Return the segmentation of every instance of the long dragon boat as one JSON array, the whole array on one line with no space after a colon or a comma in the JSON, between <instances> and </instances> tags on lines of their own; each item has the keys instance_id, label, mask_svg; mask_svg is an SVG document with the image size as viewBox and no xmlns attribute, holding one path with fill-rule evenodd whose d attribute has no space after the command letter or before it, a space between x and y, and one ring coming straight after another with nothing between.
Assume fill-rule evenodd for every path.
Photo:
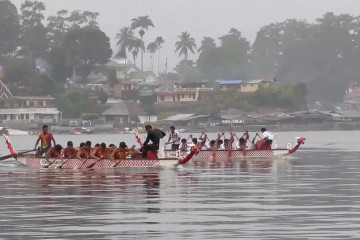
<instances>
[{"instance_id":1,"label":"long dragon boat","mask_svg":"<svg viewBox=\"0 0 360 240\"><path fill-rule=\"evenodd\" d=\"M19 155L16 159L18 162L26 166L34 168L60 169L93 169L116 168L146 168L155 167L166 168L175 167L184 164L190 160L198 151L194 148L189 154L184 157L168 157L164 158L144 159L140 159L128 158L120 160L100 159L101 160L93 159L50 159L48 160L43 157L37 157L34 155Z\"/></svg>"},{"instance_id":2,"label":"long dragon boat","mask_svg":"<svg viewBox=\"0 0 360 240\"><path fill-rule=\"evenodd\" d=\"M216 160L214 159L222 160L231 158L232 159L256 159L269 158L284 157L292 154L296 152L299 148L299 147L305 143L305 138L298 138L295 146L288 149L287 148L281 149L259 150L215 150L217 151L211 150L202 150L196 155L192 159L193 161L197 161ZM165 157L172 157L179 156L177 157L183 156L187 154L186 152L173 151L169 150L165 150Z\"/></svg>"}]
</instances>

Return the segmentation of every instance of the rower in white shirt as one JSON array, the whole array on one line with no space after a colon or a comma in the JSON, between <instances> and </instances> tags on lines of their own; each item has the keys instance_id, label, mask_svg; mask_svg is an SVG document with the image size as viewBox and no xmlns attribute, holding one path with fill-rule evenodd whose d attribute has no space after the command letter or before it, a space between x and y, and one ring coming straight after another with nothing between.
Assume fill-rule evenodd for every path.
<instances>
[{"instance_id":1,"label":"rower in white shirt","mask_svg":"<svg viewBox=\"0 0 360 240\"><path fill-rule=\"evenodd\" d=\"M263 139L265 142L265 144L270 146L271 147L274 137L274 135L270 132L265 129L267 128L261 128L262 136L263 134Z\"/></svg>"},{"instance_id":2,"label":"rower in white shirt","mask_svg":"<svg viewBox=\"0 0 360 240\"><path fill-rule=\"evenodd\" d=\"M171 126L170 128L170 132L169 137L167 144L169 144L171 139L172 143L171 141L172 146L171 144L171 150L174 151L179 149L179 146L181 142L181 137L179 133L180 132L175 131L175 126Z\"/></svg>"},{"instance_id":3,"label":"rower in white shirt","mask_svg":"<svg viewBox=\"0 0 360 240\"><path fill-rule=\"evenodd\" d=\"M220 139L218 142L219 148L216 150L225 150L225 146L223 140Z\"/></svg>"},{"instance_id":4,"label":"rower in white shirt","mask_svg":"<svg viewBox=\"0 0 360 240\"><path fill-rule=\"evenodd\" d=\"M183 152L184 152L188 151L190 147L187 142L186 139L182 139L181 142L181 144L179 146L179 150Z\"/></svg>"}]
</instances>

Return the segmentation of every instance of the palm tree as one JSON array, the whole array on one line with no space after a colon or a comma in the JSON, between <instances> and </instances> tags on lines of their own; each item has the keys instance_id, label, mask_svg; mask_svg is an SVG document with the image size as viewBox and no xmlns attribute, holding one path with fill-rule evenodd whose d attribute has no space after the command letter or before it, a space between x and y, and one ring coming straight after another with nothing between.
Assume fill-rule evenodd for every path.
<instances>
[{"instance_id":1,"label":"palm tree","mask_svg":"<svg viewBox=\"0 0 360 240\"><path fill-rule=\"evenodd\" d=\"M126 51L131 45L131 44L134 39L134 35L133 30L129 27L124 27L120 29L116 36L116 39L118 39L117 44L118 48L119 46L119 51L117 55L127 59L127 56Z\"/></svg>"},{"instance_id":2,"label":"palm tree","mask_svg":"<svg viewBox=\"0 0 360 240\"><path fill-rule=\"evenodd\" d=\"M154 65L154 55L158 48L158 46L156 42L151 42L153 43L149 43L148 47L147 45L147 50L151 55L150 54L151 58L151 71L153 71Z\"/></svg>"},{"instance_id":3,"label":"palm tree","mask_svg":"<svg viewBox=\"0 0 360 240\"><path fill-rule=\"evenodd\" d=\"M204 37L202 41L201 42L201 46L198 50L198 53L202 53L210 50L216 48L216 44L214 39L210 37Z\"/></svg>"},{"instance_id":4,"label":"palm tree","mask_svg":"<svg viewBox=\"0 0 360 240\"><path fill-rule=\"evenodd\" d=\"M139 33L142 43L145 45L143 41L143 37L145 33L145 31L144 29L148 30L149 27L154 27L154 25L151 19L149 19L149 16L140 16L137 18L132 19L131 29L136 30L134 29L140 28ZM141 51L141 70L143 70L143 52L145 51Z\"/></svg>"},{"instance_id":5,"label":"palm tree","mask_svg":"<svg viewBox=\"0 0 360 240\"><path fill-rule=\"evenodd\" d=\"M128 48L129 52L130 50L133 56L134 63L136 66L136 59L138 54L141 48L143 51L145 48L141 40L142 39L137 38L133 38L133 40L132 38L129 44Z\"/></svg>"},{"instance_id":6,"label":"palm tree","mask_svg":"<svg viewBox=\"0 0 360 240\"><path fill-rule=\"evenodd\" d=\"M163 46L164 42L165 43L164 39L160 36L158 36L155 41L158 47L158 75L160 75L160 51Z\"/></svg>"},{"instance_id":7,"label":"palm tree","mask_svg":"<svg viewBox=\"0 0 360 240\"><path fill-rule=\"evenodd\" d=\"M175 43L176 50L175 51L175 52L179 52L179 56L184 55L184 59L187 60L188 54L188 50L189 50L193 53L195 53L196 46L195 41L195 39L191 37L191 35L187 32L182 32L178 37L180 40Z\"/></svg>"}]
</instances>

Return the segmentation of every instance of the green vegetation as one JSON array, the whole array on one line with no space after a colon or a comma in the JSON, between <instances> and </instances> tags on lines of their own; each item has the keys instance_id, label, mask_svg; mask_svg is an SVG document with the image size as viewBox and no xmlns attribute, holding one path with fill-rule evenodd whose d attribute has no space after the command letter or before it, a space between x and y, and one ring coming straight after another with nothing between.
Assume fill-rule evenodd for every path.
<instances>
[{"instance_id":1,"label":"green vegetation","mask_svg":"<svg viewBox=\"0 0 360 240\"><path fill-rule=\"evenodd\" d=\"M78 90L69 90L64 92L57 100L58 101L57 103L59 110L63 112L63 117L66 118L80 117L83 112L87 113L91 113L91 110L93 110L93 107L91 103L88 99L89 96L87 92Z\"/></svg>"},{"instance_id":2,"label":"green vegetation","mask_svg":"<svg viewBox=\"0 0 360 240\"><path fill-rule=\"evenodd\" d=\"M99 114L93 113L83 113L82 115L81 113L81 118L84 120L94 120L99 118Z\"/></svg>"},{"instance_id":3,"label":"green vegetation","mask_svg":"<svg viewBox=\"0 0 360 240\"><path fill-rule=\"evenodd\" d=\"M190 82L206 80L213 81L220 79L253 79L267 77L276 77L282 85L261 89L254 94L240 94L236 92L217 92L210 94L205 94L197 109L198 113L215 114L222 108L236 107L250 112L258 107L281 108L292 110L302 109L306 107L305 95L310 101L341 102L349 82L356 82L360 77L358 69L360 62L360 26L359 17L345 14L337 15L328 12L313 23L293 19L267 25L261 28L252 44L236 28L231 28L228 33L218 38L219 44L212 37L204 37L198 48L195 40L189 32L185 31L180 34L177 42L173 43L174 51L182 57L173 72L162 74L161 77L172 81ZM57 96L58 107L69 117L80 116L81 112L92 112L93 98L88 92L69 90L65 91L64 84L75 75L80 76L77 83L87 83L90 72L102 72L107 78L110 87L114 87L118 81L115 69L108 69L104 67L112 55L109 38L99 27L97 20L99 14L95 12L60 10L52 16L43 16L47 6L39 1L25 1L18 10L10 0L2 0L0 6L0 63L4 68L4 81L15 95L49 95ZM116 55L127 58L129 54L136 63L139 52L141 56L141 69L143 69L143 56L145 49L150 53L151 63L151 70L154 70L156 54L159 75L160 52L165 42L161 35L147 45L144 41L144 36L149 29L156 27L149 16L140 16L131 20L131 26L121 28L116 36L118 51ZM138 89L125 92L125 99L140 100L148 114L155 112L154 99L141 99L138 95ZM101 103L105 104L109 96L102 90L94 91ZM196 51L200 54L197 59L189 59ZM37 68L39 59L42 63L41 68Z\"/></svg>"}]
</instances>

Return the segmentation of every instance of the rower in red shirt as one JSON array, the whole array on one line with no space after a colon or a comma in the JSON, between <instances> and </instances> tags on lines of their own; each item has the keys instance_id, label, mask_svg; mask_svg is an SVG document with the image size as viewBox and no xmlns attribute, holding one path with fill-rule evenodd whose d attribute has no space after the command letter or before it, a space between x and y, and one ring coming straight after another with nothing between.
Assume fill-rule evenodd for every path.
<instances>
[{"instance_id":1,"label":"rower in red shirt","mask_svg":"<svg viewBox=\"0 0 360 240\"><path fill-rule=\"evenodd\" d=\"M48 162L50 158L55 159L62 159L62 155L61 154L62 150L62 146L58 144L57 145L49 150L48 151L46 154L46 158Z\"/></svg>"},{"instance_id":2,"label":"rower in red shirt","mask_svg":"<svg viewBox=\"0 0 360 240\"><path fill-rule=\"evenodd\" d=\"M84 147L80 148L77 154L77 158L82 159L89 159L91 155L92 148L91 147L91 141L88 141L86 142Z\"/></svg>"},{"instance_id":3,"label":"rower in red shirt","mask_svg":"<svg viewBox=\"0 0 360 240\"><path fill-rule=\"evenodd\" d=\"M40 157L45 153L51 148L51 143L52 141L55 147L56 143L52 133L48 132L48 127L47 125L43 125L42 129L42 133L40 133L35 145L35 148L33 149L36 149L40 141L41 143L41 145L37 151L36 154L37 157Z\"/></svg>"},{"instance_id":4,"label":"rower in red shirt","mask_svg":"<svg viewBox=\"0 0 360 240\"><path fill-rule=\"evenodd\" d=\"M105 156L107 152L106 149L106 145L105 143L101 143L100 146L94 149L91 154L91 158L96 159L103 159Z\"/></svg>"},{"instance_id":5,"label":"rower in red shirt","mask_svg":"<svg viewBox=\"0 0 360 240\"><path fill-rule=\"evenodd\" d=\"M73 147L73 143L72 141L68 141L67 143L67 147L63 150L63 156L64 158L71 159L76 158L78 151L78 150Z\"/></svg>"}]
</instances>

